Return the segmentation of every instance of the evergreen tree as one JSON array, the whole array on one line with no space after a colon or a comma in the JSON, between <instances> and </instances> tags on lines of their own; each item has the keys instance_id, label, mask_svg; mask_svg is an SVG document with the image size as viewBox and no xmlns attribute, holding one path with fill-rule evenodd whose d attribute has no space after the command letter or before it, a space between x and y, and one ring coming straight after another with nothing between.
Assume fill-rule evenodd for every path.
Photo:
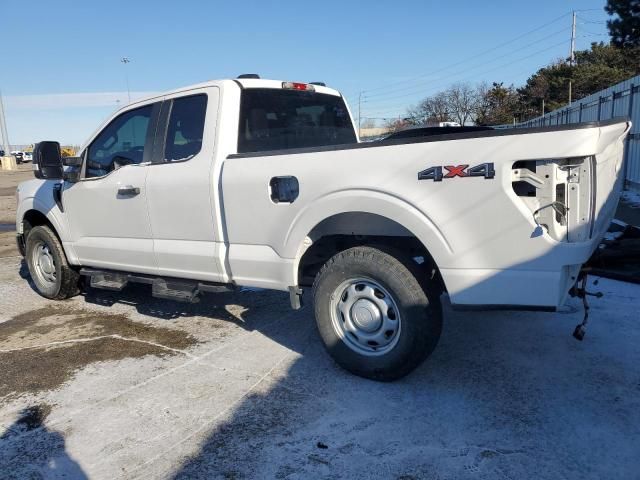
<instances>
[{"instance_id":1,"label":"evergreen tree","mask_svg":"<svg viewBox=\"0 0 640 480\"><path fill-rule=\"evenodd\" d=\"M619 47L626 48L631 48L640 47L640 0L608 0L605 8L606 12L615 17L608 21L607 24L611 38L613 44Z\"/></svg>"}]
</instances>

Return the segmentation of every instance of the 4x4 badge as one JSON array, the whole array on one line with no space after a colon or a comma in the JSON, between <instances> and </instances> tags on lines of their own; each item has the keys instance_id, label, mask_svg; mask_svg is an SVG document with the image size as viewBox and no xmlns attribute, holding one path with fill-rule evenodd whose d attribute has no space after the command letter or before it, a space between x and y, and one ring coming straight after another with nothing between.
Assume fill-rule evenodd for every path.
<instances>
[{"instance_id":1,"label":"4x4 badge","mask_svg":"<svg viewBox=\"0 0 640 480\"><path fill-rule=\"evenodd\" d=\"M467 164L452 166L437 166L426 169L418 173L418 180L425 180L442 181L443 179L459 177L483 177L486 179L493 179L495 175L494 163L484 163L471 167ZM443 169L447 171L443 174Z\"/></svg>"}]
</instances>

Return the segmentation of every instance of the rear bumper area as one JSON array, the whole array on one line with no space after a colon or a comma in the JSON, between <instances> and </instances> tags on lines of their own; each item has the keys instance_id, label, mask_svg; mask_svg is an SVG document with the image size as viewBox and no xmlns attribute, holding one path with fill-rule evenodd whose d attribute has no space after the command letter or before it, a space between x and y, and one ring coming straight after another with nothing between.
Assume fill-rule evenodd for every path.
<instances>
[{"instance_id":1,"label":"rear bumper area","mask_svg":"<svg viewBox=\"0 0 640 480\"><path fill-rule=\"evenodd\" d=\"M517 270L513 269L497 270L479 269L454 271L446 270L441 273L447 278L447 286L453 306L461 306L481 308L533 307L537 309L554 309L564 304L570 289L576 281L582 264L564 266L558 271Z\"/></svg>"},{"instance_id":2,"label":"rear bumper area","mask_svg":"<svg viewBox=\"0 0 640 480\"><path fill-rule=\"evenodd\" d=\"M580 270L598 247L614 216L623 184L624 139L630 128L630 123L621 122L598 129L590 155L521 162L513 167L514 180L503 185L509 196L522 215L521 220L492 242L493 254L503 264L498 268L440 268L444 279L453 305L559 307L567 300L568 292L577 280ZM530 183L534 187L516 189L515 184ZM515 196L508 191L514 189Z\"/></svg>"}]
</instances>

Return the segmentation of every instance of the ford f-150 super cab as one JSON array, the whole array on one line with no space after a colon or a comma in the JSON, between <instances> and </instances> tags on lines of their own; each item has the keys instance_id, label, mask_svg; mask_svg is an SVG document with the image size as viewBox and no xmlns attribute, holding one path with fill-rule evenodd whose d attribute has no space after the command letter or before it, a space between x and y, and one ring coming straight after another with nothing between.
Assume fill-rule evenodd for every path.
<instances>
[{"instance_id":1,"label":"ford f-150 super cab","mask_svg":"<svg viewBox=\"0 0 640 480\"><path fill-rule=\"evenodd\" d=\"M441 295L446 293L452 306L553 309L562 305L610 223L620 194L623 141L631 125L625 120L541 128L468 131L359 143L348 107L339 92L321 85L245 78L207 82L130 104L115 113L92 135L76 157L61 159L57 142L40 142L33 153L36 178L18 186L17 238L36 289L46 298L63 299L79 293L84 285L120 291L128 282L149 283L154 296L194 302L202 292L246 286L289 291L293 307L299 307L305 290L310 290L318 331L329 353L341 366L361 376L388 381L405 375L434 350L442 325Z\"/></svg>"}]
</instances>

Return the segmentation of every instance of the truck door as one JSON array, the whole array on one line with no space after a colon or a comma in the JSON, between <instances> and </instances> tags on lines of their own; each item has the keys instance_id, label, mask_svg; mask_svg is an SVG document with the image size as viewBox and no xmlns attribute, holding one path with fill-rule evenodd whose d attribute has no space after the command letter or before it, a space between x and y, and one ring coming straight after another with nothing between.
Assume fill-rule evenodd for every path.
<instances>
[{"instance_id":1,"label":"truck door","mask_svg":"<svg viewBox=\"0 0 640 480\"><path fill-rule=\"evenodd\" d=\"M155 124L160 110L160 102L129 110L115 117L94 139L84 153L83 178L78 183L66 183L63 195L63 202L71 233L73 245L81 264L118 270L155 274L157 270L153 249L153 243L147 208L147 193L145 188Z\"/></svg>"},{"instance_id":2,"label":"truck door","mask_svg":"<svg viewBox=\"0 0 640 480\"><path fill-rule=\"evenodd\" d=\"M165 98L157 131L153 160L147 179L147 190L150 220L156 261L161 275L225 282L224 269L218 261L220 250L225 248L217 220L215 183L218 176L214 168L214 157L219 91L216 87L207 87Z\"/></svg>"}]
</instances>

